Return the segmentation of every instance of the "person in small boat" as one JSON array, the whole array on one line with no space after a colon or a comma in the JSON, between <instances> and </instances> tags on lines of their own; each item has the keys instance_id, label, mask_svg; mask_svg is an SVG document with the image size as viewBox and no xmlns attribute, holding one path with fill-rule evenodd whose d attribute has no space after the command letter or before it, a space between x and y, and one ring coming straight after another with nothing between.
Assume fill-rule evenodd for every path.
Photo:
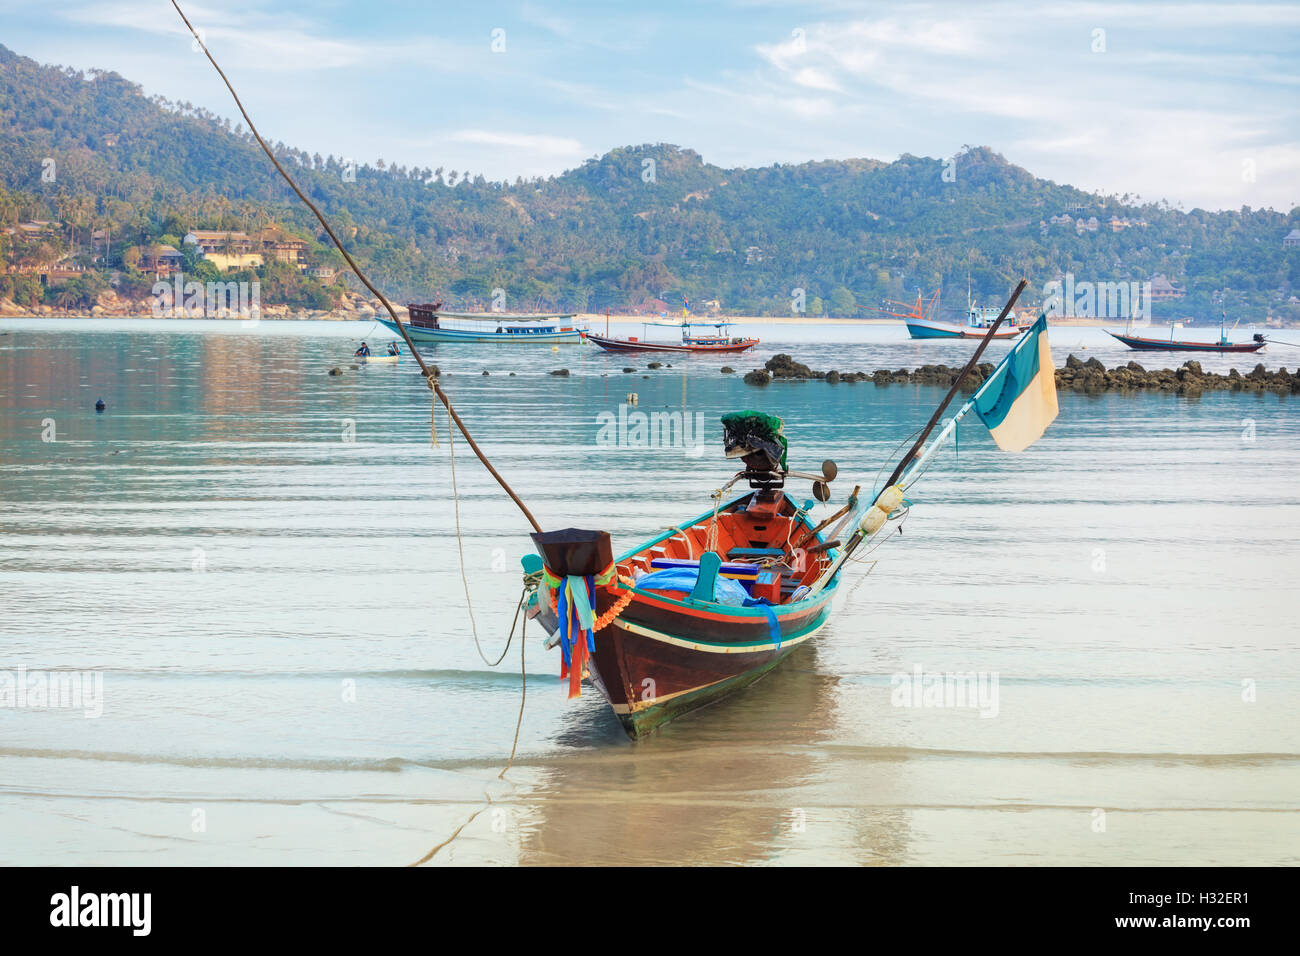
<instances>
[{"instance_id":1,"label":"person in small boat","mask_svg":"<svg viewBox=\"0 0 1300 956\"><path fill-rule=\"evenodd\" d=\"M371 353L370 348L364 340L358 349L353 353L357 357L368 357Z\"/></svg>"},{"instance_id":2,"label":"person in small boat","mask_svg":"<svg viewBox=\"0 0 1300 956\"><path fill-rule=\"evenodd\" d=\"M400 354L397 344L394 342L389 342L387 349L387 354L390 356L396 356Z\"/></svg>"}]
</instances>

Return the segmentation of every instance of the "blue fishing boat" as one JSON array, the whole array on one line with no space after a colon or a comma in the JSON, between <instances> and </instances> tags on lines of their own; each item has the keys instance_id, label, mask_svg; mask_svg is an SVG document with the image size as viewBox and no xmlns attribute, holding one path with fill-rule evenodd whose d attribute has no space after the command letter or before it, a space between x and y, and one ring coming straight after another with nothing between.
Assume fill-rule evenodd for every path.
<instances>
[{"instance_id":1,"label":"blue fishing boat","mask_svg":"<svg viewBox=\"0 0 1300 956\"><path fill-rule=\"evenodd\" d=\"M442 311L439 305L408 304L409 319L405 326L407 333L414 342L443 343L479 343L539 345L546 344L581 344L586 336L586 329L574 323L574 313L457 313ZM378 317L378 321L394 332L402 333L397 324L390 318Z\"/></svg>"}]
</instances>

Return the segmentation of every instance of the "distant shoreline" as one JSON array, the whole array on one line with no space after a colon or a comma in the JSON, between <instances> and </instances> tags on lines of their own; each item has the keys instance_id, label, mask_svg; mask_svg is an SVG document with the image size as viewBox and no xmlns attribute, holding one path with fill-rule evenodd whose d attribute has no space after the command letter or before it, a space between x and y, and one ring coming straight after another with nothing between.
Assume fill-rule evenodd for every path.
<instances>
[{"instance_id":1,"label":"distant shoreline","mask_svg":"<svg viewBox=\"0 0 1300 956\"><path fill-rule=\"evenodd\" d=\"M897 326L905 324L901 320L880 318L834 318L799 316L722 316L706 318L691 316L693 322L723 322L739 325ZM237 317L225 318L187 317L163 318L147 315L91 315L85 311L36 315L0 315L0 320L90 319L99 320L150 320L164 323L174 321L236 322L245 323L251 320ZM371 322L377 320L377 315L333 312L283 316L263 316L255 321L264 322L289 323L307 321L344 321ZM1120 319L1069 317L1048 320L1052 326L1094 327L1117 326L1124 324ZM611 313L607 319L611 324L636 325L674 320L672 316L665 318ZM607 320L604 314L579 313L575 318L576 323L597 329Z\"/></svg>"}]
</instances>

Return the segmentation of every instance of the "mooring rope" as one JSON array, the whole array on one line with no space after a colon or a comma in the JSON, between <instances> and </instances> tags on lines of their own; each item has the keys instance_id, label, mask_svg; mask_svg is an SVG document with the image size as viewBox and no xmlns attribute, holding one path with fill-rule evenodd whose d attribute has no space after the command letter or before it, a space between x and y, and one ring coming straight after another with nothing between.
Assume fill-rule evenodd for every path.
<instances>
[{"instance_id":1,"label":"mooring rope","mask_svg":"<svg viewBox=\"0 0 1300 956\"><path fill-rule=\"evenodd\" d=\"M254 124L228 78L178 4L177 0L170 1L231 94L240 112L263 151L297 196L312 212L357 277L386 309L431 388L447 409L450 419L460 430L467 442L488 471L519 509L536 532L543 530L530 511L481 450L451 404L447 395L436 382L436 378L419 353L389 300L364 274L317 206L308 198L273 153Z\"/></svg>"},{"instance_id":2,"label":"mooring rope","mask_svg":"<svg viewBox=\"0 0 1300 956\"><path fill-rule=\"evenodd\" d=\"M714 493L714 505L712 518L709 527L706 540L706 551L717 551L717 535L718 515L722 491L723 490L719 489Z\"/></svg>"},{"instance_id":3,"label":"mooring rope","mask_svg":"<svg viewBox=\"0 0 1300 956\"><path fill-rule=\"evenodd\" d=\"M505 649L496 663L489 662L481 647L473 615L463 553L463 537L460 524L458 491L456 487L453 425L458 428L482 464L511 499L537 533L543 530L532 513L482 452L416 347L387 297L367 278L316 205L306 196L276 157L259 132L231 83L176 0L171 0L173 6L234 99L236 105L262 150L301 201L309 208L357 277L386 309L419 367L435 398L441 401L448 413L452 487L461 576L464 584L475 644L481 658L492 667L500 664L513 639L513 625ZM481 813L485 807L476 811L448 838L412 865L417 866L432 858L439 850L454 840L467 825ZM519 735L527 687L521 689L520 711L510 758L498 779L512 766ZM431 414L431 444L437 448L436 403ZM525 647L521 633L521 673ZM523 595L516 611L516 621L523 601ZM485 793L489 805L492 801L490 795Z\"/></svg>"}]
</instances>

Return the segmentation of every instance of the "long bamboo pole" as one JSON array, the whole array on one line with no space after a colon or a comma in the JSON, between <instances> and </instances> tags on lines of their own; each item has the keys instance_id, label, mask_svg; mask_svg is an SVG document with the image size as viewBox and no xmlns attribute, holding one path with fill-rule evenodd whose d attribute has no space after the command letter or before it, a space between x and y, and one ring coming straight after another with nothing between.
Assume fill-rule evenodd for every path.
<instances>
[{"instance_id":1,"label":"long bamboo pole","mask_svg":"<svg viewBox=\"0 0 1300 956\"><path fill-rule=\"evenodd\" d=\"M910 462L920 451L929 435L942 416L943 412L959 390L965 379L974 368L992 340L994 335L1007 316L1027 284L1027 280L1021 279L997 319L984 336L976 350L957 378L908 453L901 459L884 488L888 488L894 484Z\"/></svg>"},{"instance_id":2,"label":"long bamboo pole","mask_svg":"<svg viewBox=\"0 0 1300 956\"><path fill-rule=\"evenodd\" d=\"M427 382L480 461L517 506L535 530L541 532L542 528L524 503L490 462L474 440L415 346L391 303L366 277L318 208L302 191L274 155L260 134L225 73L219 66L176 0L170 1L231 94L241 114L264 152L298 197L314 214L352 270L369 291L384 305L420 368Z\"/></svg>"},{"instance_id":3,"label":"long bamboo pole","mask_svg":"<svg viewBox=\"0 0 1300 956\"><path fill-rule=\"evenodd\" d=\"M1027 280L1021 279L994 323L985 334L976 350L954 382L949 391L937 408L913 446L900 461L888 480L873 499L872 505L885 490L894 485L923 447L926 440L940 419L944 411L978 361L1027 284ZM833 563L812 586L811 591L815 593L826 587L865 538L862 529L857 528Z\"/></svg>"}]
</instances>

